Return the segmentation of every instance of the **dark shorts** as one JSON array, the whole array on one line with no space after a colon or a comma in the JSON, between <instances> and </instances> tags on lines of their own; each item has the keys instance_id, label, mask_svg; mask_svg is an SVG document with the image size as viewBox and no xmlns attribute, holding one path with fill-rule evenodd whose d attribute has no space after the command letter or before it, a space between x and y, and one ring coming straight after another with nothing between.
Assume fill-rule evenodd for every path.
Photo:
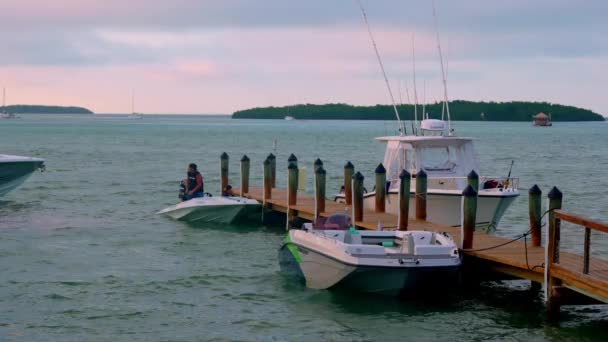
<instances>
[{"instance_id":1,"label":"dark shorts","mask_svg":"<svg viewBox=\"0 0 608 342\"><path fill-rule=\"evenodd\" d=\"M204 197L204 193L202 192L196 192L190 195L187 194L183 197L185 197L185 200L191 200L189 199Z\"/></svg>"}]
</instances>

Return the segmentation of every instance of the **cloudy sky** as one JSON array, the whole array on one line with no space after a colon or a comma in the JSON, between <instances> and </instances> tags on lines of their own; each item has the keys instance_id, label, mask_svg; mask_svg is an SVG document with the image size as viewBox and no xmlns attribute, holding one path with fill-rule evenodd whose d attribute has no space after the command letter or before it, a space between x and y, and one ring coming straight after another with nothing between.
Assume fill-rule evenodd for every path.
<instances>
[{"instance_id":1,"label":"cloudy sky","mask_svg":"<svg viewBox=\"0 0 608 342\"><path fill-rule=\"evenodd\" d=\"M122 113L130 111L131 91L135 93L136 110L146 113L225 113L256 106L337 102L367 105L390 101L356 0L2 0L0 7L0 85L6 87L8 104L22 103L85 106L99 113ZM520 0L498 1L476 0L436 0L441 40L448 66L449 98L487 101L538 100L580 106L607 115L606 86L608 79L608 26L604 18L608 12L608 0ZM435 38L431 2L426 0L362 0L397 99L400 87L403 101L412 96L412 36L415 40L418 93L421 99L426 88L426 101L439 100L442 91L440 67Z\"/></svg>"}]
</instances>

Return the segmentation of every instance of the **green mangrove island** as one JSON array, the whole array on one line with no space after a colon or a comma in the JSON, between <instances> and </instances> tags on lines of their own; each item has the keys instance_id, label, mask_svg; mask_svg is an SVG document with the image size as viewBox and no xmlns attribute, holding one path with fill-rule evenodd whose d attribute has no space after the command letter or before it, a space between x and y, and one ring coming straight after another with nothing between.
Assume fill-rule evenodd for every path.
<instances>
[{"instance_id":1,"label":"green mangrove island","mask_svg":"<svg viewBox=\"0 0 608 342\"><path fill-rule=\"evenodd\" d=\"M9 105L11 106L1 107L0 105L0 112L4 111L9 113L22 114L95 114L88 109L82 107L68 106L57 106L35 105Z\"/></svg>"},{"instance_id":2,"label":"green mangrove island","mask_svg":"<svg viewBox=\"0 0 608 342\"><path fill-rule=\"evenodd\" d=\"M477 102L460 100L450 101L449 106L452 120L461 121L531 121L533 116L540 112L551 115L552 121L602 121L606 120L603 116L590 110L569 106L544 102ZM396 120L394 111L391 105L359 106L338 103L321 105L309 104L302 104L283 107L273 107L255 108L238 111L232 114L232 119L282 119L286 116L290 116L296 119L357 120ZM397 105L401 120L414 120L414 105ZM441 118L443 103L438 102L426 105L425 110L431 118ZM419 120L422 116L422 106L418 105L417 109Z\"/></svg>"}]
</instances>

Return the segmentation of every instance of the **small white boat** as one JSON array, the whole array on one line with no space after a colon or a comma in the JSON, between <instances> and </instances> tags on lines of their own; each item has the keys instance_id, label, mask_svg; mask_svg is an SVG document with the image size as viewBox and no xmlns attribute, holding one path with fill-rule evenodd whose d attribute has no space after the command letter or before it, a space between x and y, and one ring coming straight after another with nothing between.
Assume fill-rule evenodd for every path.
<instances>
[{"instance_id":1,"label":"small white boat","mask_svg":"<svg viewBox=\"0 0 608 342\"><path fill-rule=\"evenodd\" d=\"M453 226L460 226L462 192L467 184L467 176L472 170L480 175L480 169L471 138L451 136L445 121L430 119L422 120L416 135L386 136L375 139L387 144L383 164L386 170L387 179L386 212L398 214L398 196L400 184L399 174L405 169L413 176L420 171L424 171L428 178L427 203L427 218L429 222ZM518 178L510 177L510 170L508 176L479 176L478 203L476 221L477 226L491 231L496 228L506 210L519 195ZM412 178L410 192L410 217L415 218L415 197L416 179ZM364 194L364 207L373 208L375 204L375 191ZM335 200L341 203L345 202L343 191L335 196Z\"/></svg>"},{"instance_id":2,"label":"small white boat","mask_svg":"<svg viewBox=\"0 0 608 342\"><path fill-rule=\"evenodd\" d=\"M131 114L130 114L126 117L129 119L143 119L143 114L135 112L134 101L134 93L132 90L131 105Z\"/></svg>"},{"instance_id":3,"label":"small white boat","mask_svg":"<svg viewBox=\"0 0 608 342\"><path fill-rule=\"evenodd\" d=\"M132 113L127 116L128 119L143 119L143 115L139 113Z\"/></svg>"},{"instance_id":4,"label":"small white boat","mask_svg":"<svg viewBox=\"0 0 608 342\"><path fill-rule=\"evenodd\" d=\"M286 120L290 121L295 119L294 117L290 116L286 116L285 115L284 120Z\"/></svg>"},{"instance_id":5,"label":"small white boat","mask_svg":"<svg viewBox=\"0 0 608 342\"><path fill-rule=\"evenodd\" d=\"M310 223L304 224L303 230L293 229L289 231L279 252L279 257L282 271L303 278L308 288L317 289L325 289L341 287L362 292L390 295L397 295L432 289L450 288L458 283L459 271L461 261L457 246L449 235L425 231L359 231L352 229L343 229L349 225L331 223L345 220L335 217L328 218L329 224L318 225Z\"/></svg>"},{"instance_id":6,"label":"small white boat","mask_svg":"<svg viewBox=\"0 0 608 342\"><path fill-rule=\"evenodd\" d=\"M42 159L29 157L10 155L4 155L0 154L0 196L2 196L20 185L34 172L39 169L44 169L44 160Z\"/></svg>"},{"instance_id":7,"label":"small white boat","mask_svg":"<svg viewBox=\"0 0 608 342\"><path fill-rule=\"evenodd\" d=\"M163 214L177 220L189 222L204 222L231 223L260 209L262 205L256 200L242 197L208 196L191 199L177 204L162 210L157 214Z\"/></svg>"},{"instance_id":8,"label":"small white boat","mask_svg":"<svg viewBox=\"0 0 608 342\"><path fill-rule=\"evenodd\" d=\"M4 87L3 89L3 98L2 109L0 112L0 119L20 119L21 117L13 113L7 111L6 108L6 92Z\"/></svg>"}]
</instances>

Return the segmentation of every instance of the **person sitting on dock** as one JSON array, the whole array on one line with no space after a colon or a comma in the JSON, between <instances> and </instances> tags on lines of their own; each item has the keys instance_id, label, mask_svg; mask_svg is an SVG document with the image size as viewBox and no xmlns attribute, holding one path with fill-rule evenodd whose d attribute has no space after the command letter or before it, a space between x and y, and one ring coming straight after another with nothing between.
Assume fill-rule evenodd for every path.
<instances>
[{"instance_id":1,"label":"person sitting on dock","mask_svg":"<svg viewBox=\"0 0 608 342\"><path fill-rule=\"evenodd\" d=\"M204 188L202 175L198 172L196 164L192 163L188 165L187 174L187 178L185 181L185 194L184 199L187 200L194 198L203 197L204 195Z\"/></svg>"},{"instance_id":2,"label":"person sitting on dock","mask_svg":"<svg viewBox=\"0 0 608 342\"><path fill-rule=\"evenodd\" d=\"M231 185L228 184L222 191L222 196L226 196L231 197L236 196L236 195L233 190Z\"/></svg>"}]
</instances>

